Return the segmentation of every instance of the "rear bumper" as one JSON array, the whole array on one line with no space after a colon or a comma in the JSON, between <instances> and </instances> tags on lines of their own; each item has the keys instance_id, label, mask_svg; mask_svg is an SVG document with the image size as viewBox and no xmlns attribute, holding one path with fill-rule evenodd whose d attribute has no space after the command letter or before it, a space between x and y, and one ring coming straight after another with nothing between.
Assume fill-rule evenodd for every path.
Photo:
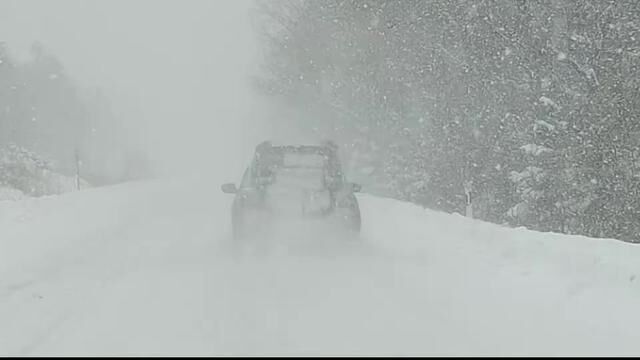
<instances>
[{"instance_id":1,"label":"rear bumper","mask_svg":"<svg viewBox=\"0 0 640 360\"><path fill-rule=\"evenodd\" d=\"M347 232L351 233L360 231L360 220L359 213L353 213L346 209L336 209L330 212L321 214L301 214L287 213L283 214L267 209L245 209L238 214L234 220L240 228L236 228L248 237L254 238L257 237L287 236L291 235L309 237L319 234L333 235Z\"/></svg>"}]
</instances>

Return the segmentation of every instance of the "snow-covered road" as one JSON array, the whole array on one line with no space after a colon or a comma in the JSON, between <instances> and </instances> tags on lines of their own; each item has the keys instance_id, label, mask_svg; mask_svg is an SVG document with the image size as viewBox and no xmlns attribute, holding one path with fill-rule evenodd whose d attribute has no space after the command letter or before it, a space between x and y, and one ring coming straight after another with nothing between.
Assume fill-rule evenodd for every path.
<instances>
[{"instance_id":1,"label":"snow-covered road","mask_svg":"<svg viewBox=\"0 0 640 360\"><path fill-rule=\"evenodd\" d=\"M202 178L133 183L42 199L0 202L0 355L497 355L640 355L635 329L640 320L640 248L613 240L597 240L503 228L457 216L424 210L413 205L361 194L364 246L357 250L234 258L228 253L230 196L220 193L217 179Z\"/></svg>"}]
</instances>

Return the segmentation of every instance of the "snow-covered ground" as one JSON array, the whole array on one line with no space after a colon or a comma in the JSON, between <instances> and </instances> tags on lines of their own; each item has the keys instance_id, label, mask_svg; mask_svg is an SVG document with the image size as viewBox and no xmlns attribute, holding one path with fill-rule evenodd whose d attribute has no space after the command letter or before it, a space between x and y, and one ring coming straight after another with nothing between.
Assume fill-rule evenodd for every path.
<instances>
[{"instance_id":1,"label":"snow-covered ground","mask_svg":"<svg viewBox=\"0 0 640 360\"><path fill-rule=\"evenodd\" d=\"M493 355L638 355L640 350L635 328L640 322L640 248L622 242L508 229L458 216L429 211L413 205L360 194L363 220L362 248L313 253L277 254L236 259L224 247L229 238L229 208L232 198L220 192L217 179L203 179L139 182L45 198L0 202L0 355Z\"/></svg>"}]
</instances>

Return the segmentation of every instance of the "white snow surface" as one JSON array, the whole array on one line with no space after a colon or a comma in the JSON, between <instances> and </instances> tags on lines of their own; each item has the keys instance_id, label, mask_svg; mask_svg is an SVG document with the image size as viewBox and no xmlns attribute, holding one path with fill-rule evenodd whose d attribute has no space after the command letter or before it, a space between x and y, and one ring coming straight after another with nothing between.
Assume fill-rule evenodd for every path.
<instances>
[{"instance_id":1,"label":"white snow surface","mask_svg":"<svg viewBox=\"0 0 640 360\"><path fill-rule=\"evenodd\" d=\"M458 216L426 210L418 206L363 194L359 195L363 215L362 247L313 253L281 253L235 258L225 249L230 236L230 196L220 193L217 179L176 179L169 181L139 182L45 198L0 202L0 355L30 356L229 355L635 355L640 353L636 330L640 315L637 305L640 298L640 248L627 243L506 228Z\"/></svg>"}]
</instances>

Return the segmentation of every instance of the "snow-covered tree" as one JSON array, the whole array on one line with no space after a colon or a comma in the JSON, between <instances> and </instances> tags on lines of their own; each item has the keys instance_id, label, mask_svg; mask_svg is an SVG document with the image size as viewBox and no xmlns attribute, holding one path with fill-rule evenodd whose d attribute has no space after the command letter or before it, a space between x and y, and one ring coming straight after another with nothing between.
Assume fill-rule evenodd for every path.
<instances>
[{"instance_id":1,"label":"snow-covered tree","mask_svg":"<svg viewBox=\"0 0 640 360\"><path fill-rule=\"evenodd\" d=\"M636 200L640 127L638 85L640 66L640 6L635 0L600 1L574 0L482 2L472 0L398 1L357 1L353 0L289 1L264 1L258 13L265 46L265 72L260 82L263 90L288 107L298 109L299 116L287 125L339 141L345 148L357 151L364 162L353 166L368 169L378 191L441 210L464 212L469 183L475 216L487 220L543 230L640 239L640 227L635 225L640 207Z\"/></svg>"}]
</instances>

